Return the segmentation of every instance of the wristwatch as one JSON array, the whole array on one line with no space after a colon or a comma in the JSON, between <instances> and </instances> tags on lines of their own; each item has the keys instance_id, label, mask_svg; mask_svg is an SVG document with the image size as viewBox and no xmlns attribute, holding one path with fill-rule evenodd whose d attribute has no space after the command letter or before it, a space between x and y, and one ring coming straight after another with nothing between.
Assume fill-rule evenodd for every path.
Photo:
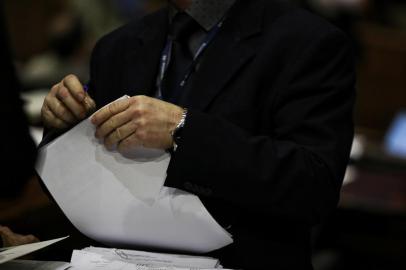
<instances>
[{"instance_id":1,"label":"wristwatch","mask_svg":"<svg viewBox=\"0 0 406 270\"><path fill-rule=\"evenodd\" d=\"M187 109L185 108L183 112L181 120L179 122L175 128L171 133L171 134L173 141L172 151L175 152L177 148L180 143L182 136L183 127L184 127L187 115Z\"/></svg>"}]
</instances>

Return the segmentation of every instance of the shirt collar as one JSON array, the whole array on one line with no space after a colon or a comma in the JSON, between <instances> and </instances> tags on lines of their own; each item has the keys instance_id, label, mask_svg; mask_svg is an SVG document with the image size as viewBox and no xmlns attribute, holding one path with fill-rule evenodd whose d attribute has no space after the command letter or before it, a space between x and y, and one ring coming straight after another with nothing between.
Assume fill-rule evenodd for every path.
<instances>
[{"instance_id":1,"label":"shirt collar","mask_svg":"<svg viewBox=\"0 0 406 270\"><path fill-rule=\"evenodd\" d=\"M191 6L187 9L185 11L188 15L192 17L201 27L208 31L213 27L224 17L227 12L235 2L237 0L192 0ZM172 19L178 11L172 4L170 15L170 19Z\"/></svg>"}]
</instances>

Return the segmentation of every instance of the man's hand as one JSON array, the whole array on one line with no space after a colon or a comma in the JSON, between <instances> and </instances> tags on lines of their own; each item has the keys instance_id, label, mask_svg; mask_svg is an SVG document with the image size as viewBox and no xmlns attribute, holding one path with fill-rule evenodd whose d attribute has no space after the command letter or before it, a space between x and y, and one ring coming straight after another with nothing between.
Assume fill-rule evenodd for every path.
<instances>
[{"instance_id":1,"label":"man's hand","mask_svg":"<svg viewBox=\"0 0 406 270\"><path fill-rule=\"evenodd\" d=\"M59 83L53 86L51 90L46 97L43 104L41 112L42 119L45 126L50 128L63 129L70 127L86 117L91 112L95 110L95 103L85 91L81 83L75 75L68 75Z\"/></svg>"},{"instance_id":2,"label":"man's hand","mask_svg":"<svg viewBox=\"0 0 406 270\"><path fill-rule=\"evenodd\" d=\"M107 149L112 150L116 148L121 153L126 153L138 146L142 146L150 148L165 149L172 147L173 143L171 132L174 130L181 119L184 110L180 107L157 99L145 96L136 96L119 100L108 105L95 114L92 118L92 122L97 128L96 133L96 137L103 140Z\"/></svg>"},{"instance_id":3,"label":"man's hand","mask_svg":"<svg viewBox=\"0 0 406 270\"><path fill-rule=\"evenodd\" d=\"M2 239L4 247L8 247L15 246L32 243L37 242L39 242L38 238L32 235L23 235L15 233L12 231L7 227L0 226L0 235Z\"/></svg>"}]
</instances>

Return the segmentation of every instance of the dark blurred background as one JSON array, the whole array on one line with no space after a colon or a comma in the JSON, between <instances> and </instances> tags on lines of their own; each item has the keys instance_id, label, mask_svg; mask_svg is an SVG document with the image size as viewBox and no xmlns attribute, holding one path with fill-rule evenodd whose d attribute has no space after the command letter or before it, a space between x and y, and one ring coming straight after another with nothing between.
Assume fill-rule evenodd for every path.
<instances>
[{"instance_id":1,"label":"dark blurred background","mask_svg":"<svg viewBox=\"0 0 406 270\"><path fill-rule=\"evenodd\" d=\"M353 41L357 59L358 76L356 109L354 116L356 127L356 135L338 209L326 222L315 229L313 241L315 270L340 269L406 269L406 2L399 0L291 0L307 9L322 16L345 31ZM66 74L74 73L85 83L88 78L88 64L91 51L98 38L129 20L140 17L165 5L166 0L3 0L8 34L14 61L22 88L21 96L25 102L24 109L28 117L31 133L37 143L41 138L42 130L40 110L44 96L52 85L60 81ZM0 224L9 225L16 231L24 233L34 233L43 238L64 235L63 216L43 192L35 176L27 180L19 195L12 199L0 198Z\"/></svg>"}]
</instances>

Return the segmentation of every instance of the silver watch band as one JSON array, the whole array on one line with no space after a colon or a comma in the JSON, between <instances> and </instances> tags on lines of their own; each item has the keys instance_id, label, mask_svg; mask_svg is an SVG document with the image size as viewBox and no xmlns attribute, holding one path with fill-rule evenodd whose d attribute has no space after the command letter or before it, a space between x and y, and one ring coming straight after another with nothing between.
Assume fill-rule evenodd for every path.
<instances>
[{"instance_id":1,"label":"silver watch band","mask_svg":"<svg viewBox=\"0 0 406 270\"><path fill-rule=\"evenodd\" d=\"M173 151L176 151L177 147L178 147L177 140L175 137L179 130L183 128L185 124L186 119L188 110L185 107L182 114L182 117L179 122L175 128L171 133L172 138L173 142Z\"/></svg>"}]
</instances>

